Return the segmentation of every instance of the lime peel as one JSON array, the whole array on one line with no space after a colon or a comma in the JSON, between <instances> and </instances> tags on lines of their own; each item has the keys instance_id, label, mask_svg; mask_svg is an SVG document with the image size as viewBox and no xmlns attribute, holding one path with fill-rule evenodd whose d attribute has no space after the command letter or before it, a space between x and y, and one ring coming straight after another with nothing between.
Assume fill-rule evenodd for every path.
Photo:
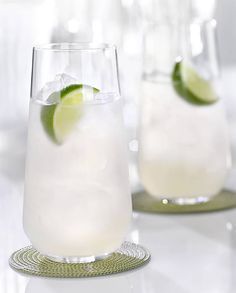
<instances>
[{"instance_id":1,"label":"lime peel","mask_svg":"<svg viewBox=\"0 0 236 293\"><path fill-rule=\"evenodd\" d=\"M218 101L218 97L213 88L210 82L201 77L194 69L182 61L178 61L175 65L172 74L172 82L174 87L176 91L182 98L191 103L197 105L209 105L214 103Z\"/></svg>"},{"instance_id":2,"label":"lime peel","mask_svg":"<svg viewBox=\"0 0 236 293\"><path fill-rule=\"evenodd\" d=\"M83 102L86 97L87 92L97 93L99 90L90 86L86 85L78 84L73 84L64 88L59 92L55 92L50 95L47 101L52 102L53 97L59 97L59 103L47 105L42 107L41 112L41 121L44 129L49 137L54 143L61 144L65 141L66 138L71 132L80 118L81 117L83 108L82 109Z\"/></svg>"}]
</instances>

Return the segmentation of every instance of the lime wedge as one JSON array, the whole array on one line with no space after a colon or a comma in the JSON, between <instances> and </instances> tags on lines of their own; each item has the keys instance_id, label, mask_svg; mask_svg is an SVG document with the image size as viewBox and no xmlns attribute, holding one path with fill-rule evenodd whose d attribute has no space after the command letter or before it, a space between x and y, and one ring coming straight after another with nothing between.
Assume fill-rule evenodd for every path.
<instances>
[{"instance_id":1,"label":"lime wedge","mask_svg":"<svg viewBox=\"0 0 236 293\"><path fill-rule=\"evenodd\" d=\"M99 90L90 86L78 84L72 84L59 92L55 92L50 95L47 100L49 102L55 101L55 98L59 99L59 103L55 104L47 105L43 106L41 112L41 119L44 129L50 138L55 142L61 145L74 128L80 118L82 114L82 105L87 96L98 92Z\"/></svg>"},{"instance_id":2,"label":"lime wedge","mask_svg":"<svg viewBox=\"0 0 236 293\"><path fill-rule=\"evenodd\" d=\"M218 97L211 83L200 76L193 68L186 64L182 61L180 61L175 64L172 74L172 82L174 87L176 91L182 98L191 103L198 105L208 105L214 103L218 101Z\"/></svg>"}]
</instances>

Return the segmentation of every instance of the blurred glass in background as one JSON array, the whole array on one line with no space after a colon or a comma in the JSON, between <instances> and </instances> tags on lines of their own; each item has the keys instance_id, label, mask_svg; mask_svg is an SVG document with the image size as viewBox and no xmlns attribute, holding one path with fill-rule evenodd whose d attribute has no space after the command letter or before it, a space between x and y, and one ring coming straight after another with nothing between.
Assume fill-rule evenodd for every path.
<instances>
[{"instance_id":1,"label":"blurred glass in background","mask_svg":"<svg viewBox=\"0 0 236 293\"><path fill-rule=\"evenodd\" d=\"M187 0L168 0L166 1L154 1L151 17L151 22L147 23L144 35L143 70L140 103L139 168L141 182L150 195L166 201L171 201L182 204L187 203L196 203L207 200L218 193L224 185L230 164L230 157L228 133L228 126L226 122L223 104L220 98L221 94L217 92L218 71L217 45L215 39L215 20L206 18L200 18L194 6L194 2Z\"/></svg>"}]
</instances>

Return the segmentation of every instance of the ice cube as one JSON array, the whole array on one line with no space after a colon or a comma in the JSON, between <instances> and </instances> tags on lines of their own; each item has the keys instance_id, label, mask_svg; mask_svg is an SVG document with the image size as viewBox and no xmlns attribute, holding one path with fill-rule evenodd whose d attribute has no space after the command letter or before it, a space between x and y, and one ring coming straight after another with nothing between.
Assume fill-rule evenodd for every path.
<instances>
[{"instance_id":1,"label":"ice cube","mask_svg":"<svg viewBox=\"0 0 236 293\"><path fill-rule=\"evenodd\" d=\"M53 81L46 83L43 88L39 91L36 98L41 101L52 103L54 103L58 102L59 97L60 99L59 95L52 95L52 93L57 92L61 89L61 85L59 81Z\"/></svg>"},{"instance_id":2,"label":"ice cube","mask_svg":"<svg viewBox=\"0 0 236 293\"><path fill-rule=\"evenodd\" d=\"M63 73L62 74L58 74L56 75L54 80L46 83L43 88L39 91L36 98L41 101L45 102L50 103L50 104L59 102L60 98L60 94L52 94L58 92L62 89L70 85L71 84L75 84L79 82L73 77L67 74Z\"/></svg>"},{"instance_id":3,"label":"ice cube","mask_svg":"<svg viewBox=\"0 0 236 293\"><path fill-rule=\"evenodd\" d=\"M66 87L72 84L78 84L78 83L77 79L67 74L63 73L61 74L57 74L55 77L55 81L57 81L61 84L62 88Z\"/></svg>"}]
</instances>

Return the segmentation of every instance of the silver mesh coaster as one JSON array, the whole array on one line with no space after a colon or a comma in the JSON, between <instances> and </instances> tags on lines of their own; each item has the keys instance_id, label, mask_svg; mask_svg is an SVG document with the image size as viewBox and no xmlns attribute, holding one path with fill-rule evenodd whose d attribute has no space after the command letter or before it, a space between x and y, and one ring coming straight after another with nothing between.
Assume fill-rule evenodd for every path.
<instances>
[{"instance_id":1,"label":"silver mesh coaster","mask_svg":"<svg viewBox=\"0 0 236 293\"><path fill-rule=\"evenodd\" d=\"M48 277L69 278L90 277L114 274L135 269L144 265L150 260L150 254L143 246L128 242L124 242L120 249L108 256L107 258L90 263L74 263L72 264L55 262L43 256L31 246L25 247L13 253L10 258L9 261L10 266L15 270L22 273L39 276Z\"/></svg>"},{"instance_id":2,"label":"silver mesh coaster","mask_svg":"<svg viewBox=\"0 0 236 293\"><path fill-rule=\"evenodd\" d=\"M143 191L138 192L133 195L133 209L136 211L151 213L192 213L211 212L216 211L233 208L236 208L236 193L228 190L223 190L218 194L214 197L209 200L209 201L201 203L180 205L169 202L167 203L150 196L147 192Z\"/></svg>"}]
</instances>

